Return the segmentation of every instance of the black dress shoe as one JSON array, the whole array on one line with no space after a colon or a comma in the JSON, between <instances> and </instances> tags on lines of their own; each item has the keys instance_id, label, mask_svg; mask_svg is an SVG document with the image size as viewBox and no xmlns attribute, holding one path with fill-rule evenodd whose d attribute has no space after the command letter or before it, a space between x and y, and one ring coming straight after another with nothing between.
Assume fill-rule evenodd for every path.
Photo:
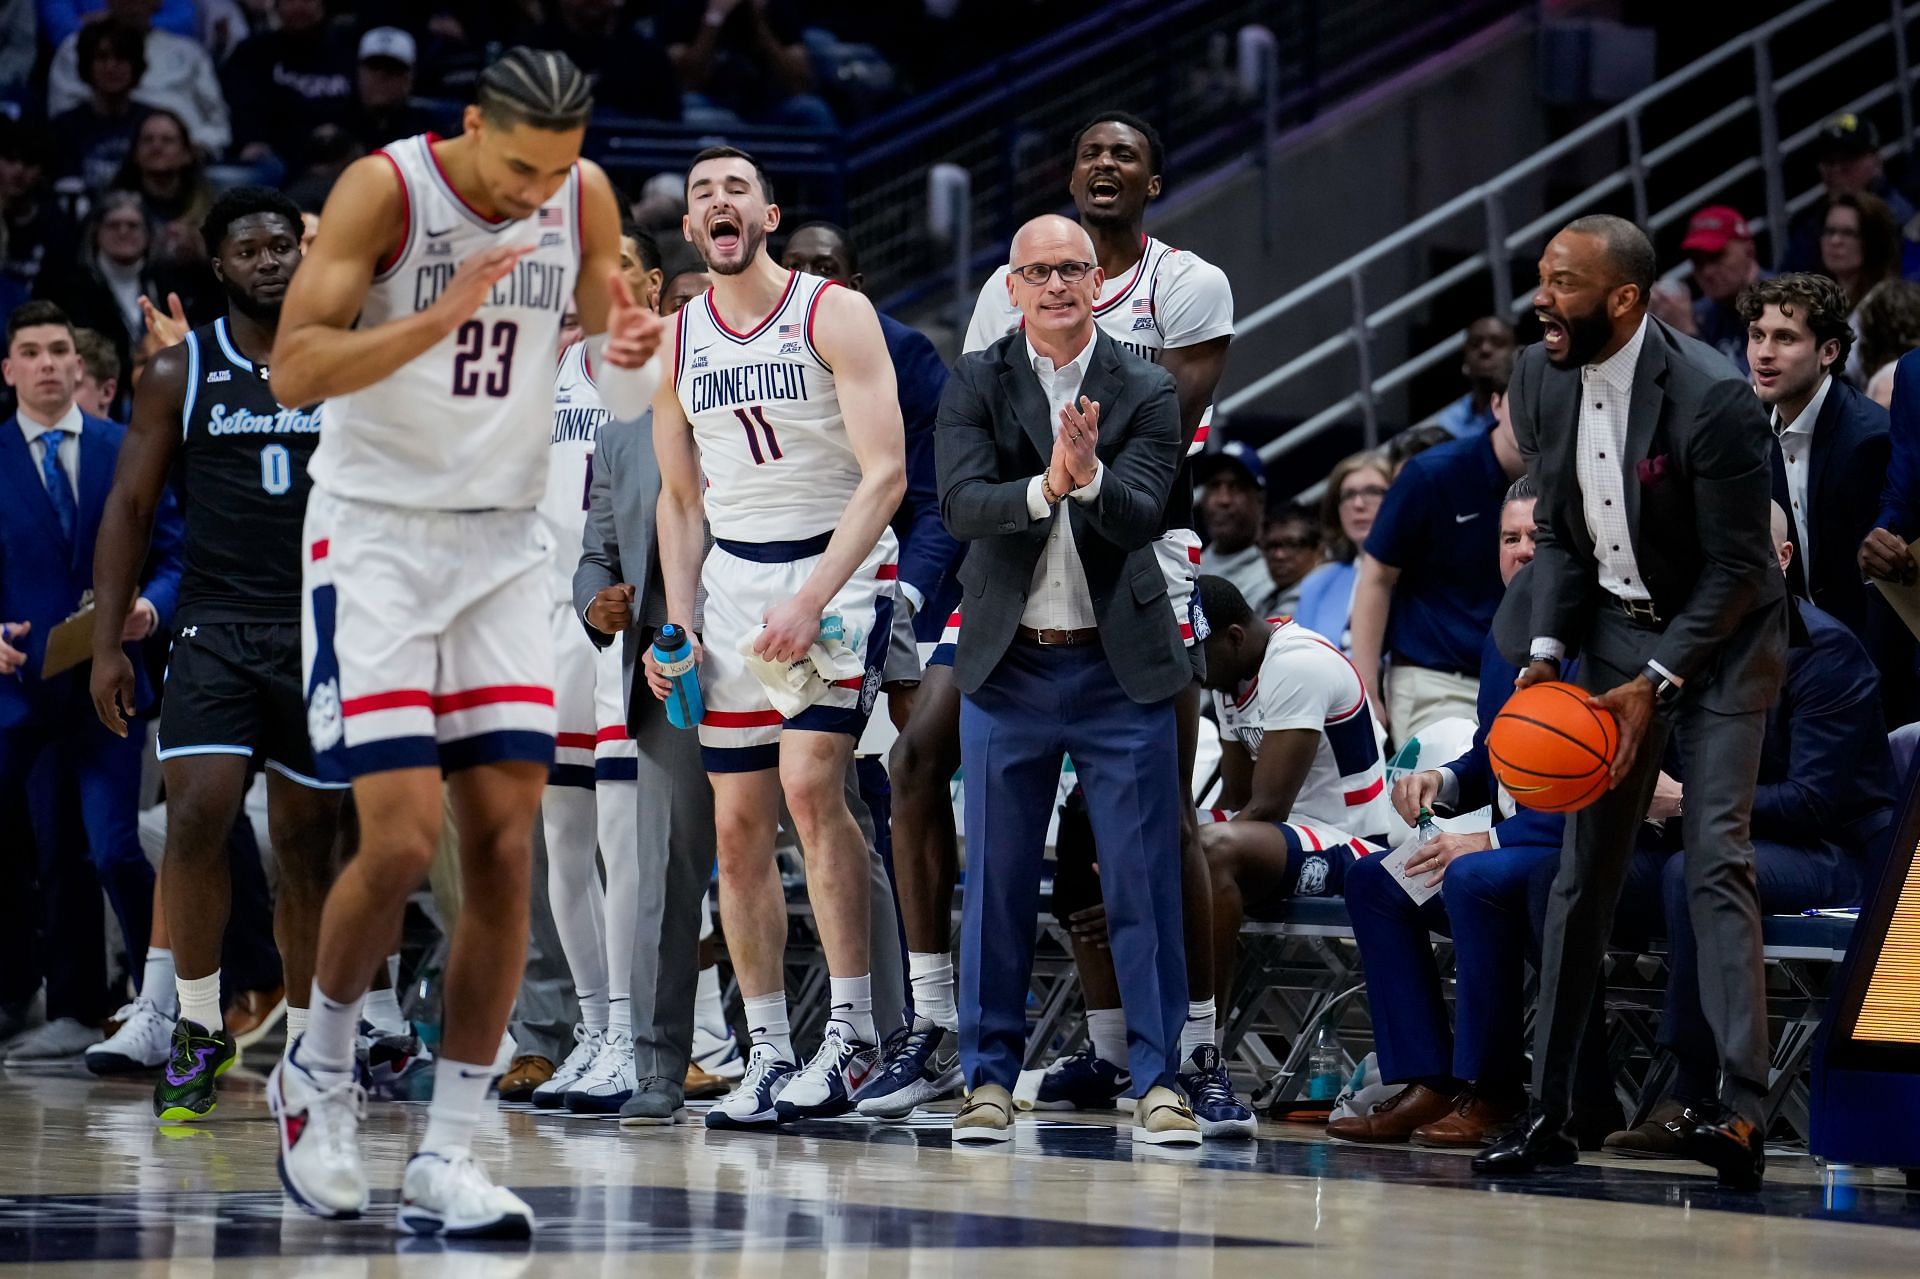
<instances>
[{"instance_id":1,"label":"black dress shoe","mask_svg":"<svg viewBox=\"0 0 1920 1279\"><path fill-rule=\"evenodd\" d=\"M1498 1140L1473 1158L1472 1167L1476 1173L1488 1176L1525 1176L1543 1168L1568 1166L1577 1163L1579 1150L1574 1140L1565 1134L1565 1121L1533 1111Z\"/></svg>"},{"instance_id":2,"label":"black dress shoe","mask_svg":"<svg viewBox=\"0 0 1920 1279\"><path fill-rule=\"evenodd\" d=\"M1736 1114L1730 1114L1716 1122L1699 1124L1686 1138L1686 1151L1690 1156L1716 1169L1720 1186L1738 1190L1758 1190L1761 1186L1765 1167L1764 1131L1760 1126Z\"/></svg>"}]
</instances>

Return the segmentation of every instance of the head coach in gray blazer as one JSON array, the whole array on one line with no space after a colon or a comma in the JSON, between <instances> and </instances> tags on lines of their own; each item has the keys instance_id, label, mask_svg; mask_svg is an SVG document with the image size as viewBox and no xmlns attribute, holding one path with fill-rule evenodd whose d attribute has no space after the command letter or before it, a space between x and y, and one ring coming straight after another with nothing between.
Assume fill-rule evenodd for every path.
<instances>
[{"instance_id":1,"label":"head coach in gray blazer","mask_svg":"<svg viewBox=\"0 0 1920 1279\"><path fill-rule=\"evenodd\" d=\"M1091 311L1102 278L1085 230L1051 214L1028 223L1014 239L1008 288L1024 315L1023 329L959 362L943 395L935 433L942 516L951 534L970 545L958 575L964 594L954 673L960 692L967 868L959 994L960 1052L970 1098L953 1125L956 1141L1000 1141L1012 1132L1011 1091L1022 1062L1044 840L1064 758L1070 755L1089 800L1139 1102L1136 1135L1166 1144L1198 1142L1198 1127L1173 1087L1187 1000L1180 873L1180 803L1173 697L1191 681L1190 661L1174 621L1153 549L1182 449L1175 384L1169 373L1128 353L1097 329Z\"/></svg>"},{"instance_id":2,"label":"head coach in gray blazer","mask_svg":"<svg viewBox=\"0 0 1920 1279\"><path fill-rule=\"evenodd\" d=\"M1580 651L1580 681L1618 720L1621 737L1610 790L1570 818L1545 925L1534 1051L1535 1111L1474 1161L1481 1173L1524 1173L1577 1158L1564 1126L1570 1113L1574 1062L1639 825L1649 803L1669 734L1676 739L1685 786L1682 820L1690 913L1698 937L1699 997L1719 1050L1723 1084L1718 1112L1689 1116L1688 1149L1736 1187L1760 1183L1769 1064L1759 910L1749 826L1768 706L1779 696L1787 654L1785 593L1769 531L1771 433L1755 393L1719 353L1646 315L1656 258L1645 233L1622 218L1595 216L1571 222L1545 248L1533 302L1546 339L1519 356L1509 391L1516 436L1539 494L1527 668L1519 684L1557 678L1563 660Z\"/></svg>"}]
</instances>

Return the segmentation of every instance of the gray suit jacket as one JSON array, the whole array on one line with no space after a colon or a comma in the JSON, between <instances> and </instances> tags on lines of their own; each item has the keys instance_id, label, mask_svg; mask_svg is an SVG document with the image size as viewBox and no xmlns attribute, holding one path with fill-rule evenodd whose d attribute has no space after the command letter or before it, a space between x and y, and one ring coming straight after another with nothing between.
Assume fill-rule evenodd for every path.
<instances>
[{"instance_id":1,"label":"gray suit jacket","mask_svg":"<svg viewBox=\"0 0 1920 1279\"><path fill-rule=\"evenodd\" d=\"M1182 451L1174 378L1099 333L1080 394L1100 404L1098 455L1107 473L1093 502L1063 501L1044 520L1034 521L1026 505L1029 481L1045 469L1053 449L1055 419L1028 359L1025 335L1017 332L957 363L941 399L935 438L942 518L955 538L971 544L958 574L963 589L961 634L955 660L955 680L964 693L976 692L999 664L1015 635L1052 522L1066 512L1084 568L1104 650L1122 689L1136 702L1149 704L1172 696L1192 680L1192 667L1171 612L1152 544L1166 527L1167 497Z\"/></svg>"},{"instance_id":2,"label":"gray suit jacket","mask_svg":"<svg viewBox=\"0 0 1920 1279\"><path fill-rule=\"evenodd\" d=\"M585 622L586 609L601 588L629 582L635 587L634 624L622 637L622 662L628 730L637 733L641 727L634 703L634 671L657 628L668 620L657 554L656 511L661 484L652 442L651 413L631 423L610 419L601 426L591 464L588 510L579 562L573 578L573 605L589 637L597 647L605 648L614 639Z\"/></svg>"},{"instance_id":3,"label":"gray suit jacket","mask_svg":"<svg viewBox=\"0 0 1920 1279\"><path fill-rule=\"evenodd\" d=\"M1622 467L1626 515L1636 560L1664 629L1651 657L1685 681L1687 695L1709 710L1727 714L1766 708L1776 698L1785 672L1785 586L1774 555L1769 526L1771 431L1754 392L1719 352L1650 318L1635 374ZM1540 495L1536 515L1536 558L1530 567L1532 604L1528 635L1557 637L1572 652L1587 644L1595 609L1607 605L1576 475L1582 370L1553 368L1535 345L1517 359L1509 392L1516 437ZM1594 652L1617 669L1639 670L1639 658Z\"/></svg>"}]
</instances>

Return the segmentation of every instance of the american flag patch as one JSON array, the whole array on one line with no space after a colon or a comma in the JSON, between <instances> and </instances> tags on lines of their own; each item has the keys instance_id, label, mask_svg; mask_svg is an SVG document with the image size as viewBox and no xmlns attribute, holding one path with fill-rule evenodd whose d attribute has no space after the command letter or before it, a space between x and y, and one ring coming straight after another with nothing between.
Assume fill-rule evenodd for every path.
<instances>
[{"instance_id":1,"label":"american flag patch","mask_svg":"<svg viewBox=\"0 0 1920 1279\"><path fill-rule=\"evenodd\" d=\"M563 211L557 207L542 207L538 212L537 225L544 227L549 226L559 226L563 224L564 218Z\"/></svg>"},{"instance_id":2,"label":"american flag patch","mask_svg":"<svg viewBox=\"0 0 1920 1279\"><path fill-rule=\"evenodd\" d=\"M1135 315L1150 315L1152 311L1152 300L1148 298L1136 298L1131 305L1131 312Z\"/></svg>"},{"instance_id":3,"label":"american flag patch","mask_svg":"<svg viewBox=\"0 0 1920 1279\"><path fill-rule=\"evenodd\" d=\"M794 322L779 326L778 333L778 338L784 340L801 338L803 327L802 322Z\"/></svg>"}]
</instances>

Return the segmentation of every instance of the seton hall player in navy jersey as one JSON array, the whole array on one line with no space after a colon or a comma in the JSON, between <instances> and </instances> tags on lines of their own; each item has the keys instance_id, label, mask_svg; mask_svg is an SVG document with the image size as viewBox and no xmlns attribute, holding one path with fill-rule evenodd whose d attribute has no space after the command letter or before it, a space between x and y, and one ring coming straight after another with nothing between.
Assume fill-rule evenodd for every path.
<instances>
[{"instance_id":1,"label":"seton hall player in navy jersey","mask_svg":"<svg viewBox=\"0 0 1920 1279\"><path fill-rule=\"evenodd\" d=\"M270 388L268 360L289 281L300 263L301 213L284 194L264 187L240 187L221 195L203 223L213 269L227 293L228 315L156 355L141 384L103 517L94 562L97 607L123 609L147 552L154 511L171 476L178 474L186 525L186 561L174 644L169 657L159 751L169 801L160 895L177 970L180 1012L165 1073L155 1087L154 1114L166 1122L200 1119L215 1107L215 1079L235 1058L234 1044L222 1026L219 957L231 905L227 842L256 759L268 769L268 809L278 869L276 928L291 1007L304 1010L343 789L315 778L299 664L299 544L308 491L307 462L318 440L320 407L282 408ZM124 736L134 674L117 643L95 654L91 688L102 722ZM162 1018L149 991L134 1017Z\"/></svg>"},{"instance_id":2,"label":"seton hall player in navy jersey","mask_svg":"<svg viewBox=\"0 0 1920 1279\"><path fill-rule=\"evenodd\" d=\"M684 233L705 260L713 288L681 309L661 358L674 371L654 400L654 442L661 473L659 555L670 621L689 624L700 584L706 587L701 748L714 793L722 914L754 1041L745 1077L706 1117L709 1127L741 1127L846 1113L878 1057L869 965L868 851L842 791L848 763L877 693L889 641L898 555L890 523L905 491L903 427L892 364L872 305L860 293L775 264L765 245L780 220L764 170L737 149L703 150L690 166ZM783 985L786 908L772 849L783 791L807 862L809 892L830 972L830 1017L818 1052L802 1070L792 1044ZM743 651L788 673L814 651L844 660L781 711ZM649 653L648 678L658 696L670 691ZM703 512L716 543L703 562Z\"/></svg>"},{"instance_id":3,"label":"seton hall player in navy jersey","mask_svg":"<svg viewBox=\"0 0 1920 1279\"><path fill-rule=\"evenodd\" d=\"M325 1218L363 1215L370 1195L356 1140L362 1094L352 1072L358 1006L412 891L423 881L441 831L443 774L458 826L464 899L446 972L446 1024L425 1135L402 1180L397 1227L416 1234L525 1236L534 1226L527 1204L490 1180L469 1152L525 957L533 821L554 755L554 657L549 622L551 549L535 509L544 491L551 439L553 357L564 311L576 304L605 405L619 419L645 412L661 321L640 308L619 276L618 206L604 172L578 156L592 102L590 81L564 54L515 48L485 69L458 138L410 137L351 165L330 195L313 248L289 295L273 358L273 387L283 404L327 400L303 539L307 721L321 769L353 780L361 847L333 885L322 923L308 1027L268 1080L284 1186L300 1207Z\"/></svg>"}]
</instances>

